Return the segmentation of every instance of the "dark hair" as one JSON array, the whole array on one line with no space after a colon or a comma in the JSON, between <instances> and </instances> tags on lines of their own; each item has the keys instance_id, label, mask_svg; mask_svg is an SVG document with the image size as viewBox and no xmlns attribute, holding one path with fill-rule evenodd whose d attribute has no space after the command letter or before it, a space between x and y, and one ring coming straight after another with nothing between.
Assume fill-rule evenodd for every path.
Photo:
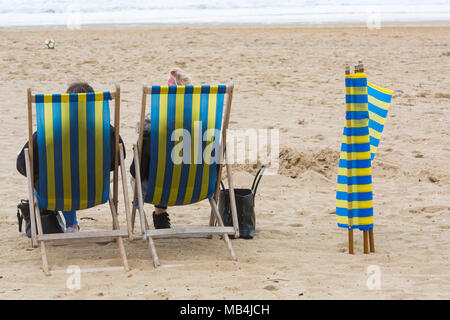
<instances>
[{"instance_id":1,"label":"dark hair","mask_svg":"<svg viewBox=\"0 0 450 320\"><path fill-rule=\"evenodd\" d=\"M67 93L81 93L94 92L94 90L88 83L84 82L75 82L77 83L72 83L67 90Z\"/></svg>"}]
</instances>

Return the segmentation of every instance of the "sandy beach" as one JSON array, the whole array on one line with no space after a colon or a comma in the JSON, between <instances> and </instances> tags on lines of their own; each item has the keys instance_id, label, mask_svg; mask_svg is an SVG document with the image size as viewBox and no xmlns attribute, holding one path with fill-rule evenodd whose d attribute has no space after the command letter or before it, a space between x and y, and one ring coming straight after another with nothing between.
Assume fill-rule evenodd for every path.
<instances>
[{"instance_id":1,"label":"sandy beach","mask_svg":"<svg viewBox=\"0 0 450 320\"><path fill-rule=\"evenodd\" d=\"M0 177L0 299L450 299L450 281L450 26L417 26L383 27L378 30L356 27L257 26L96 28L84 30L0 30L0 134L1 138ZM230 129L267 128L280 130L280 166L278 175L264 176L256 200L257 233L253 240L236 239L232 241L239 262L232 262L222 240L178 239L155 240L163 267L155 270L146 241L125 242L131 272L118 271L121 262L116 243L47 247L52 276L45 276L41 269L40 250L31 248L29 239L17 228L16 205L27 196L27 180L16 171L16 157L27 138L27 88L31 87L35 93L63 92L72 81L88 81L98 91L114 90L115 83L121 86L121 135L125 142L127 170L131 162L131 148L137 137L135 126L140 114L142 85L166 84L169 70L176 65L191 74L196 84L223 84L231 80L235 83ZM335 201L336 176L345 114L344 66L363 58L369 81L395 91L373 170L375 254L363 255L362 232L355 232L355 255L347 254L347 231L336 226ZM208 202L194 206L171 208L169 212L173 226L207 224L209 220ZM109 208L105 205L78 214L82 230L111 227ZM83 270L106 267L110 270L82 273L80 290L67 289L68 265L79 265ZM251 165L234 165L236 187L249 187L256 171ZM381 274L381 288L372 291L366 284L374 265ZM45 39L55 39L56 50L43 49ZM122 200L119 204L121 228L126 227Z\"/></svg>"}]
</instances>

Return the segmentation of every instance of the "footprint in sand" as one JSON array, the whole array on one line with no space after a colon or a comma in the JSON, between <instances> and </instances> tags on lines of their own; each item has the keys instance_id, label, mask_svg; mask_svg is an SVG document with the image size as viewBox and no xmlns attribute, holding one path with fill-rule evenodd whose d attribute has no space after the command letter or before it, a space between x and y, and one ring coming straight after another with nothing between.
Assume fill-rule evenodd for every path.
<instances>
[{"instance_id":1,"label":"footprint in sand","mask_svg":"<svg viewBox=\"0 0 450 320\"><path fill-rule=\"evenodd\" d=\"M265 290L272 291L277 291L278 289L276 286L272 285L268 285L264 287Z\"/></svg>"},{"instance_id":2,"label":"footprint in sand","mask_svg":"<svg viewBox=\"0 0 450 320\"><path fill-rule=\"evenodd\" d=\"M450 99L450 94L442 93L439 93L435 94L435 97L438 98L446 99Z\"/></svg>"},{"instance_id":3,"label":"footprint in sand","mask_svg":"<svg viewBox=\"0 0 450 320\"><path fill-rule=\"evenodd\" d=\"M416 150L412 152L414 157L417 158L423 158L424 156L420 151L416 151Z\"/></svg>"},{"instance_id":4,"label":"footprint in sand","mask_svg":"<svg viewBox=\"0 0 450 320\"><path fill-rule=\"evenodd\" d=\"M326 138L321 134L314 136L314 138L320 141L322 141Z\"/></svg>"},{"instance_id":5,"label":"footprint in sand","mask_svg":"<svg viewBox=\"0 0 450 320\"><path fill-rule=\"evenodd\" d=\"M290 227L303 227L303 224L297 223L295 224L289 224Z\"/></svg>"}]
</instances>

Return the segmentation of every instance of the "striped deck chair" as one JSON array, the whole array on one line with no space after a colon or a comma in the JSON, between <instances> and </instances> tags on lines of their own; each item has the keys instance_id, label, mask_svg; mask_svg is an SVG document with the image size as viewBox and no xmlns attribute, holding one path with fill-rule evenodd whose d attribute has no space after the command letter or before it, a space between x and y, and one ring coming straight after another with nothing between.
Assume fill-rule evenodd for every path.
<instances>
[{"instance_id":1,"label":"striped deck chair","mask_svg":"<svg viewBox=\"0 0 450 320\"><path fill-rule=\"evenodd\" d=\"M123 186L127 186L124 166L123 145L119 143L120 89L117 85L115 92L68 94L40 94L32 95L31 89L28 89L29 150L25 150L26 165L31 219L32 246L41 246L44 273L49 274L45 242L62 242L67 243L116 239L125 270L129 270L122 237L132 236L130 226L126 231L120 230L117 215L118 181L118 165L120 160ZM103 204L109 202L113 223L113 229L108 231L86 231L74 233L43 234L39 209L63 211L82 210ZM33 102L36 106L37 138L39 162L39 193L35 192L33 176L33 154L32 131L33 126L32 107ZM113 185L113 196L110 192L111 141L109 100L115 99L115 161ZM128 227L129 208L127 191L124 187L124 197Z\"/></svg>"},{"instance_id":2,"label":"striped deck chair","mask_svg":"<svg viewBox=\"0 0 450 320\"><path fill-rule=\"evenodd\" d=\"M338 226L347 229L349 233L349 252L353 254L353 229L363 230L364 248L364 253L369 253L368 243L370 238L370 251L374 253L373 222L372 166L372 164L384 126L392 95L392 90L381 88L367 82L367 77L360 64L353 75L347 69L345 82L346 90L346 123L344 129L339 164L336 198L336 210Z\"/></svg>"},{"instance_id":3,"label":"striped deck chair","mask_svg":"<svg viewBox=\"0 0 450 320\"><path fill-rule=\"evenodd\" d=\"M160 265L153 239L173 237L222 235L233 259L236 260L228 234L239 236L231 168L231 164L226 164L234 227L225 227L217 208L217 199L222 169L222 160L225 154L224 144L229 120L233 89L233 84L226 86L144 86L143 91L139 139L138 145L134 145L134 162L136 166L136 181L135 190L137 194L142 236L144 240L148 239L155 268ZM157 205L176 206L193 204L208 198L212 210L211 215L219 222L217 227L211 221L209 226L201 227L181 227L170 229L151 229L147 226L143 202ZM143 129L147 95L151 97L151 123L149 177L145 194L142 192L139 161L142 151ZM227 102L223 103L226 94Z\"/></svg>"}]
</instances>

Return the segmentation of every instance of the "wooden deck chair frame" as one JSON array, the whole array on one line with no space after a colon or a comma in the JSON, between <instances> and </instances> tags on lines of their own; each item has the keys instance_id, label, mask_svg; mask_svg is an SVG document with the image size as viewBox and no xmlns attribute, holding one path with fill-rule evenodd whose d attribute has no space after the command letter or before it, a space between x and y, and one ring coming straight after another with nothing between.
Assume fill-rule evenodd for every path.
<instances>
[{"instance_id":1,"label":"wooden deck chair frame","mask_svg":"<svg viewBox=\"0 0 450 320\"><path fill-rule=\"evenodd\" d=\"M208 199L211 207L211 214L209 226L201 227L189 227L165 229L150 229L145 214L143 196L141 187L140 166L140 158L142 153L143 129L146 110L147 96L152 94L152 87L143 86L139 136L138 145L133 145L134 161L135 165L136 179L134 186L134 200L137 196L142 239L148 241L155 268L159 267L160 264L153 239L160 238L193 237L205 237L212 238L213 235L218 235L222 237L231 255L232 261L237 261L229 236L231 234L238 238L239 236L239 231L231 164L225 161L225 165L227 172L227 177L230 193L230 197L233 225L232 227L225 227L218 210L217 203L223 166L223 159L226 159L226 139L230 116L231 107L234 86L232 82L226 86L226 99L224 105L225 109L222 118L222 135L219 148L220 158L216 182L214 196ZM136 211L136 207L133 206L131 217L132 230L134 230ZM215 225L217 221L218 226Z\"/></svg>"},{"instance_id":2,"label":"wooden deck chair frame","mask_svg":"<svg viewBox=\"0 0 450 320\"><path fill-rule=\"evenodd\" d=\"M29 148L25 149L25 157L27 177L29 202L31 221L31 242L33 247L40 247L42 258L43 270L48 276L49 272L49 268L46 251L46 242L54 242L68 244L82 242L92 242L116 239L125 271L129 271L129 267L123 241L123 237L128 237L132 240L131 224L129 220L129 204L126 173L124 159L124 151L122 143L119 146L120 108L120 87L116 84L116 91L110 93L112 98L115 102L114 120L115 132L115 161L113 175L113 196L109 196L109 204L112 217L112 230L94 231L85 231L77 233L65 233L43 234L42 224L39 212L39 208L34 196L33 161L33 142L32 138L33 130L33 116L32 105L36 100L30 88L27 89L28 111L28 124ZM118 218L118 167L120 165L126 216L127 222L127 230L120 230Z\"/></svg>"}]
</instances>

